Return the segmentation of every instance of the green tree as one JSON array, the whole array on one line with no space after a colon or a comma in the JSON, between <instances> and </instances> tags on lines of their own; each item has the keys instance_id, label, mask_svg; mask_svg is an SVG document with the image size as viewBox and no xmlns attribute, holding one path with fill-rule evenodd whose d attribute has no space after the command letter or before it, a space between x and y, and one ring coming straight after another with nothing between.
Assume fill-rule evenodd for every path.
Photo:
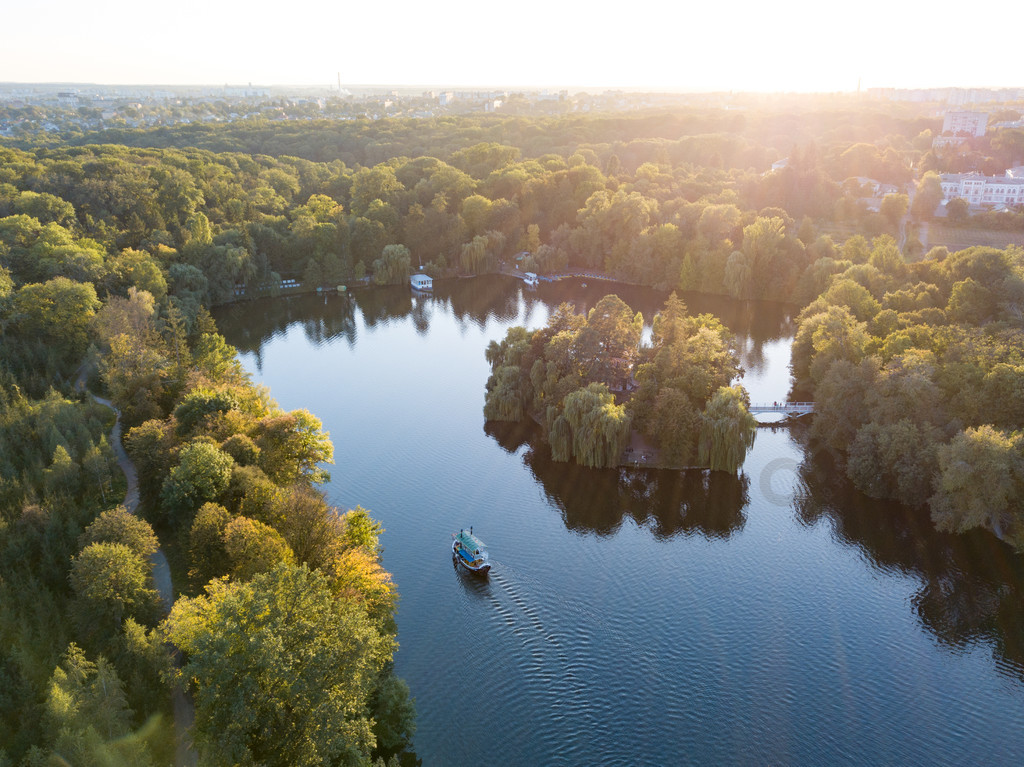
<instances>
[{"instance_id":1,"label":"green tree","mask_svg":"<svg viewBox=\"0 0 1024 767\"><path fill-rule=\"evenodd\" d=\"M108 259L106 264L109 284L118 292L126 292L132 289L148 292L158 301L163 299L167 292L167 282L158 264L150 254L142 251L127 249Z\"/></svg>"},{"instance_id":2,"label":"green tree","mask_svg":"<svg viewBox=\"0 0 1024 767\"><path fill-rule=\"evenodd\" d=\"M383 527L377 522L371 518L368 511L360 506L358 506L342 515L342 541L345 546L351 548L361 548L376 557L380 552L379 537L384 531Z\"/></svg>"},{"instance_id":3,"label":"green tree","mask_svg":"<svg viewBox=\"0 0 1024 767\"><path fill-rule=\"evenodd\" d=\"M898 227L900 221L907 213L909 203L907 194L893 193L885 196L882 201L880 207L880 212L883 217L894 229Z\"/></svg>"},{"instance_id":4,"label":"green tree","mask_svg":"<svg viewBox=\"0 0 1024 767\"><path fill-rule=\"evenodd\" d=\"M874 267L881 273L892 279L902 281L906 277L908 270L903 257L895 241L886 234L873 239L869 264Z\"/></svg>"},{"instance_id":5,"label":"green tree","mask_svg":"<svg viewBox=\"0 0 1024 767\"><path fill-rule=\"evenodd\" d=\"M657 438L663 462L673 466L687 466L695 463L697 443L702 424L699 410L693 406L690 398L686 393L674 388L662 387L654 401L650 419L654 436Z\"/></svg>"},{"instance_id":6,"label":"green tree","mask_svg":"<svg viewBox=\"0 0 1024 767\"><path fill-rule=\"evenodd\" d=\"M747 452L753 445L756 429L756 421L747 409L746 392L738 386L720 388L711 398L701 415L698 449L698 460L713 470L735 473L743 462Z\"/></svg>"},{"instance_id":7,"label":"green tree","mask_svg":"<svg viewBox=\"0 0 1024 767\"><path fill-rule=\"evenodd\" d=\"M404 750L411 745L411 738L415 731L415 708L407 683L392 673L385 673L377 684L370 706L374 723L373 731L376 741L377 751L386 754L395 754Z\"/></svg>"},{"instance_id":8,"label":"green tree","mask_svg":"<svg viewBox=\"0 0 1024 767\"><path fill-rule=\"evenodd\" d=\"M379 285L392 284L401 284L408 280L411 270L411 257L409 249L403 245L392 244L384 247L380 257L373 261L374 282Z\"/></svg>"},{"instance_id":9,"label":"green tree","mask_svg":"<svg viewBox=\"0 0 1024 767\"><path fill-rule=\"evenodd\" d=\"M224 545L230 564L230 574L235 578L241 580L250 580L259 573L270 571L279 563L294 563L294 557L283 537L273 528L258 521L242 517L236 517L226 525L223 533Z\"/></svg>"},{"instance_id":10,"label":"green tree","mask_svg":"<svg viewBox=\"0 0 1024 767\"><path fill-rule=\"evenodd\" d=\"M149 565L136 553L122 543L97 542L87 545L72 561L70 580L75 597L73 610L80 631L88 646L104 651L112 648L121 630L123 620L130 616L143 623L152 624L160 609L159 598L151 583Z\"/></svg>"},{"instance_id":11,"label":"green tree","mask_svg":"<svg viewBox=\"0 0 1024 767\"><path fill-rule=\"evenodd\" d=\"M153 756L144 738L131 731L133 712L129 706L124 684L110 663L101 657L94 663L88 660L80 648L71 643L54 672L47 691L44 712L45 723L53 738L46 764L73 764L85 767L145 767L154 763Z\"/></svg>"},{"instance_id":12,"label":"green tree","mask_svg":"<svg viewBox=\"0 0 1024 767\"><path fill-rule=\"evenodd\" d=\"M631 429L631 422L624 405L616 405L613 396L604 383L592 383L586 388L571 393L564 399L564 416L572 431L573 439L573 456L580 465L596 468L617 466L623 451L628 443Z\"/></svg>"},{"instance_id":13,"label":"green tree","mask_svg":"<svg viewBox=\"0 0 1024 767\"><path fill-rule=\"evenodd\" d=\"M837 452L847 450L859 430L870 417L866 404L869 393L876 385L879 372L879 358L868 356L859 365L847 360L837 360L829 368L815 388L815 414L811 424L812 436Z\"/></svg>"},{"instance_id":14,"label":"green tree","mask_svg":"<svg viewBox=\"0 0 1024 767\"><path fill-rule=\"evenodd\" d=\"M1011 535L1018 548L1022 548L1024 527L1021 511L1024 500L1024 432L1005 432L986 424L960 432L949 444L938 448L939 475L935 493L930 500L932 519L940 530L959 532L979 527Z\"/></svg>"},{"instance_id":15,"label":"green tree","mask_svg":"<svg viewBox=\"0 0 1024 767\"><path fill-rule=\"evenodd\" d=\"M94 482L100 493L101 500L106 504L106 495L111 486L113 475L111 467L116 464L104 434L101 438L99 446L91 443L83 456L82 463L82 469L90 483Z\"/></svg>"},{"instance_id":16,"label":"green tree","mask_svg":"<svg viewBox=\"0 0 1024 767\"><path fill-rule=\"evenodd\" d=\"M911 211L916 218L931 219L935 210L944 198L939 175L933 171L928 171L922 177L917 187Z\"/></svg>"},{"instance_id":17,"label":"green tree","mask_svg":"<svg viewBox=\"0 0 1024 767\"><path fill-rule=\"evenodd\" d=\"M218 501L227 489L230 481L233 462L231 457L209 442L195 440L181 449L177 466L171 469L168 478L164 481L161 492L161 505L165 515L173 522L190 524L193 513L205 502Z\"/></svg>"},{"instance_id":18,"label":"green tree","mask_svg":"<svg viewBox=\"0 0 1024 767\"><path fill-rule=\"evenodd\" d=\"M329 481L329 473L318 465L333 462L333 447L328 433L323 431L322 422L306 410L301 409L280 415L267 417L258 422L255 433L256 443L260 450L259 467L275 482L284 485L299 481L317 483Z\"/></svg>"},{"instance_id":19,"label":"green tree","mask_svg":"<svg viewBox=\"0 0 1024 767\"><path fill-rule=\"evenodd\" d=\"M792 366L794 374L798 381L820 381L834 362L841 359L858 364L863 357L870 338L865 323L857 321L846 306L830 306L827 310L801 318L792 349Z\"/></svg>"},{"instance_id":20,"label":"green tree","mask_svg":"<svg viewBox=\"0 0 1024 767\"><path fill-rule=\"evenodd\" d=\"M886 422L873 421L862 427L849 448L847 474L860 490L875 498L894 498L907 505L920 506L927 501L936 469L936 448L941 439L941 432L934 426L907 418Z\"/></svg>"},{"instance_id":21,"label":"green tree","mask_svg":"<svg viewBox=\"0 0 1024 767\"><path fill-rule=\"evenodd\" d=\"M188 553L189 561L188 577L193 588L197 591L212 579L227 574L229 566L228 554L225 547L224 534L226 528L232 517L227 509L217 503L204 503L197 512L189 531Z\"/></svg>"},{"instance_id":22,"label":"green tree","mask_svg":"<svg viewBox=\"0 0 1024 767\"><path fill-rule=\"evenodd\" d=\"M16 327L20 333L27 337L36 339L55 349L66 362L77 362L84 353L88 344L90 322L100 305L93 285L75 282L64 277L56 277L43 284L28 284L21 288L14 297L14 309L17 319Z\"/></svg>"},{"instance_id":23,"label":"green tree","mask_svg":"<svg viewBox=\"0 0 1024 767\"><path fill-rule=\"evenodd\" d=\"M958 197L948 201L946 205L946 211L949 221L958 225L964 223L969 217L970 204L965 200Z\"/></svg>"},{"instance_id":24,"label":"green tree","mask_svg":"<svg viewBox=\"0 0 1024 767\"><path fill-rule=\"evenodd\" d=\"M484 234L490 227L490 220L492 205L492 201L481 195L477 194L467 197L462 204L462 217L466 224L468 234L472 237Z\"/></svg>"},{"instance_id":25,"label":"green tree","mask_svg":"<svg viewBox=\"0 0 1024 767\"><path fill-rule=\"evenodd\" d=\"M629 375L638 355L644 319L639 312L634 314L631 308L617 296L609 295L602 298L588 313L586 325L581 329L576 341L576 355L581 369L588 380L602 383L620 382Z\"/></svg>"},{"instance_id":26,"label":"green tree","mask_svg":"<svg viewBox=\"0 0 1024 767\"><path fill-rule=\"evenodd\" d=\"M378 165L371 168L360 168L354 175L352 179L351 198L351 211L358 216L364 216L374 200L380 200L385 203L389 203L395 200L398 193L404 190L404 186L396 177L394 169L386 165Z\"/></svg>"},{"instance_id":27,"label":"green tree","mask_svg":"<svg viewBox=\"0 0 1024 767\"><path fill-rule=\"evenodd\" d=\"M526 412L528 394L524 389L525 382L522 369L515 365L505 365L494 370L487 383L484 410L485 419L490 420L516 422L522 420Z\"/></svg>"},{"instance_id":28,"label":"green tree","mask_svg":"<svg viewBox=\"0 0 1024 767\"><path fill-rule=\"evenodd\" d=\"M123 544L143 559L147 559L158 549L159 545L156 535L148 522L132 514L123 505L102 513L87 527L80 538L79 544L84 547L94 543L106 542Z\"/></svg>"},{"instance_id":29,"label":"green tree","mask_svg":"<svg viewBox=\"0 0 1024 767\"><path fill-rule=\"evenodd\" d=\"M119 333L109 340L109 350L101 359L101 375L112 400L123 412L125 422L132 426L163 415L163 406L167 393L167 385L171 367L168 360L158 345L149 342L145 334Z\"/></svg>"},{"instance_id":30,"label":"green tree","mask_svg":"<svg viewBox=\"0 0 1024 767\"><path fill-rule=\"evenodd\" d=\"M325 570L342 545L344 528L347 523L340 520L337 511L329 506L320 492L302 484L292 486L281 492L276 501L274 515L279 521L276 526L295 556L296 561L307 565L312 569Z\"/></svg>"},{"instance_id":31,"label":"green tree","mask_svg":"<svg viewBox=\"0 0 1024 767\"><path fill-rule=\"evenodd\" d=\"M188 658L182 671L197 704L193 736L208 765L248 764L282 765L363 764L374 745L373 722L367 709L375 680L393 651L393 640L375 631L362 606L334 596L325 576L301 566L282 564L270 572L258 575L248 582L211 582L206 596L178 600L165 624L168 637Z\"/></svg>"},{"instance_id":32,"label":"green tree","mask_svg":"<svg viewBox=\"0 0 1024 767\"><path fill-rule=\"evenodd\" d=\"M55 496L76 497L81 485L81 467L70 455L64 445L58 444L54 452L50 466L46 469L44 477L44 485L48 495Z\"/></svg>"},{"instance_id":33,"label":"green tree","mask_svg":"<svg viewBox=\"0 0 1024 767\"><path fill-rule=\"evenodd\" d=\"M733 251L726 263L724 286L732 297L745 300L753 297L753 270L746 254L740 251Z\"/></svg>"}]
</instances>

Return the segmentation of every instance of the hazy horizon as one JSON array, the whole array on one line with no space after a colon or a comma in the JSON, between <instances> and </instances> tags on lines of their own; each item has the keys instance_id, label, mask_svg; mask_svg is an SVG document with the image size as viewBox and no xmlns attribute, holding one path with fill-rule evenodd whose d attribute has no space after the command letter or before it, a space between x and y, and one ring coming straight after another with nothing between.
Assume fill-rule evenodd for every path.
<instances>
[{"instance_id":1,"label":"hazy horizon","mask_svg":"<svg viewBox=\"0 0 1024 767\"><path fill-rule=\"evenodd\" d=\"M364 90L375 89L417 92L422 91L454 91L549 92L567 91L573 93L625 92L676 95L698 94L773 95L857 95L857 89L823 91L803 90L757 90L733 88L607 85L580 85L557 83L542 85L507 83L443 83L349 82L341 81L342 90ZM338 82L186 82L135 82L131 81L105 82L66 80L34 81L0 81L0 88L32 87L121 88L211 89L224 88L338 90ZM1003 85L976 84L972 85L873 85L871 89L896 90L983 90L1024 89L1023 83ZM862 85L861 93L870 89Z\"/></svg>"},{"instance_id":2,"label":"hazy horizon","mask_svg":"<svg viewBox=\"0 0 1024 767\"><path fill-rule=\"evenodd\" d=\"M537 0L523 0L512 10L457 1L440 6L399 0L383 14L363 5L343 8L308 0L291 3L288 14L270 18L252 5L212 4L183 0L172 13L118 0L102 0L88 6L57 0L46 7L45 24L39 24L40 12L25 5L8 8L0 41L0 80L20 84L77 83L95 85L210 86L251 84L261 87L331 87L340 79L348 87L512 88L676 92L831 93L881 88L1018 88L1020 67L1013 45L980 42L991 36L991 24L978 18L957 18L955 28L931 15L878 0L864 0L855 10L822 10L821 4L800 0L766 5L744 0L726 7L666 7L644 0L631 4L628 11L581 11Z\"/></svg>"}]
</instances>

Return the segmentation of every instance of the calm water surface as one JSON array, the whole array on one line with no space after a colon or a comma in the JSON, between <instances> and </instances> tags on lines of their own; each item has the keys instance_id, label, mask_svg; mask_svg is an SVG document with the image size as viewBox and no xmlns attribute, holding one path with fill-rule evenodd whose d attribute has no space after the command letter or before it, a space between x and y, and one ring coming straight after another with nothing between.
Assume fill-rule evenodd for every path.
<instances>
[{"instance_id":1,"label":"calm water surface","mask_svg":"<svg viewBox=\"0 0 1024 767\"><path fill-rule=\"evenodd\" d=\"M492 277L439 284L433 297L413 297L407 288L368 289L348 297L305 297L238 305L217 314L219 325L257 381L268 384L283 408L307 408L321 417L336 446L328 497L338 506L364 505L386 527L384 561L400 588L398 673L410 684L419 711L415 750L425 765L601 765L768 764L1019 765L1024 761L1024 564L990 536L942 536L933 532L926 514L868 500L849 487L833 466L805 451L803 428L761 429L738 478L703 472L599 471L555 464L532 430L482 421L487 346L515 323L538 328L563 299L586 309L613 291L650 319L666 295L619 285L544 284L527 293L511 278ZM690 312L715 312L738 336L747 386L754 402L786 399L793 322L787 307L743 304L687 295ZM452 569L449 533L471 525L489 545L495 569L486 581Z\"/></svg>"}]
</instances>

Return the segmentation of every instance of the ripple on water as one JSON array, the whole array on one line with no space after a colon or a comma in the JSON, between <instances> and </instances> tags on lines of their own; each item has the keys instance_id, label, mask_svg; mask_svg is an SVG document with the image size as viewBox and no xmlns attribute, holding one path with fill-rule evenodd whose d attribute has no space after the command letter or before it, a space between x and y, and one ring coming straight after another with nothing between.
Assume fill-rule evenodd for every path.
<instances>
[{"instance_id":1,"label":"ripple on water","mask_svg":"<svg viewBox=\"0 0 1024 767\"><path fill-rule=\"evenodd\" d=\"M400 588L398 672L410 683L418 708L417 752L426 765L498 764L505 765L849 764L1018 764L1024 748L1021 566L982 547L958 553L949 539L935 537L928 520L855 495L841 481L842 471L808 457L786 429L760 429L739 481L715 483L705 473L680 484L632 482L628 476L578 472L541 460L528 443L485 429L480 417L487 372L483 349L515 322L538 327L560 300L572 299L584 310L613 289L650 317L665 295L621 286L593 286L577 296L571 286L543 286L527 301L511 280L455 282L434 300L411 301L406 290L368 291L348 303L298 300L268 305L262 326L259 303L245 307L233 323L247 369L260 365L262 377L286 408L306 407L322 419L336 446L331 501L367 507L384 525L385 562ZM692 311L715 311L740 335L752 398L770 401L785 396L791 313L687 296ZM462 524L477 524L496 559L489 580L451 571L448 533Z\"/></svg>"}]
</instances>

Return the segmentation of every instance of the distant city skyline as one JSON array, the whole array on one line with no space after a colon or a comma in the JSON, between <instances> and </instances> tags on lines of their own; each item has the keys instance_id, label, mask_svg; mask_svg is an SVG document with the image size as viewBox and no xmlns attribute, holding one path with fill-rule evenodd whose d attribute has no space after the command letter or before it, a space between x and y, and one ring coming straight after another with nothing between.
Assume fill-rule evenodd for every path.
<instances>
[{"instance_id":1,"label":"distant city skyline","mask_svg":"<svg viewBox=\"0 0 1024 767\"><path fill-rule=\"evenodd\" d=\"M302 0L276 7L273 17L255 4L179 2L172 9L114 0L85 4L56 0L39 7L20 3L6 10L0 37L0 81L157 85L336 85L339 75L343 85L387 85L444 88L619 88L672 91L848 92L867 88L1024 87L1024 72L1018 46L995 42L979 53L961 51L991 37L1001 7L1019 9L1017 3L990 3L983 14L940 14L881 0L866 0L841 10L808 0L768 3L739 0L729 5L696 7L639 0L614 10L529 0L499 7L461 1L438 4L397 0L381 11L379 7L331 4Z\"/></svg>"}]
</instances>

